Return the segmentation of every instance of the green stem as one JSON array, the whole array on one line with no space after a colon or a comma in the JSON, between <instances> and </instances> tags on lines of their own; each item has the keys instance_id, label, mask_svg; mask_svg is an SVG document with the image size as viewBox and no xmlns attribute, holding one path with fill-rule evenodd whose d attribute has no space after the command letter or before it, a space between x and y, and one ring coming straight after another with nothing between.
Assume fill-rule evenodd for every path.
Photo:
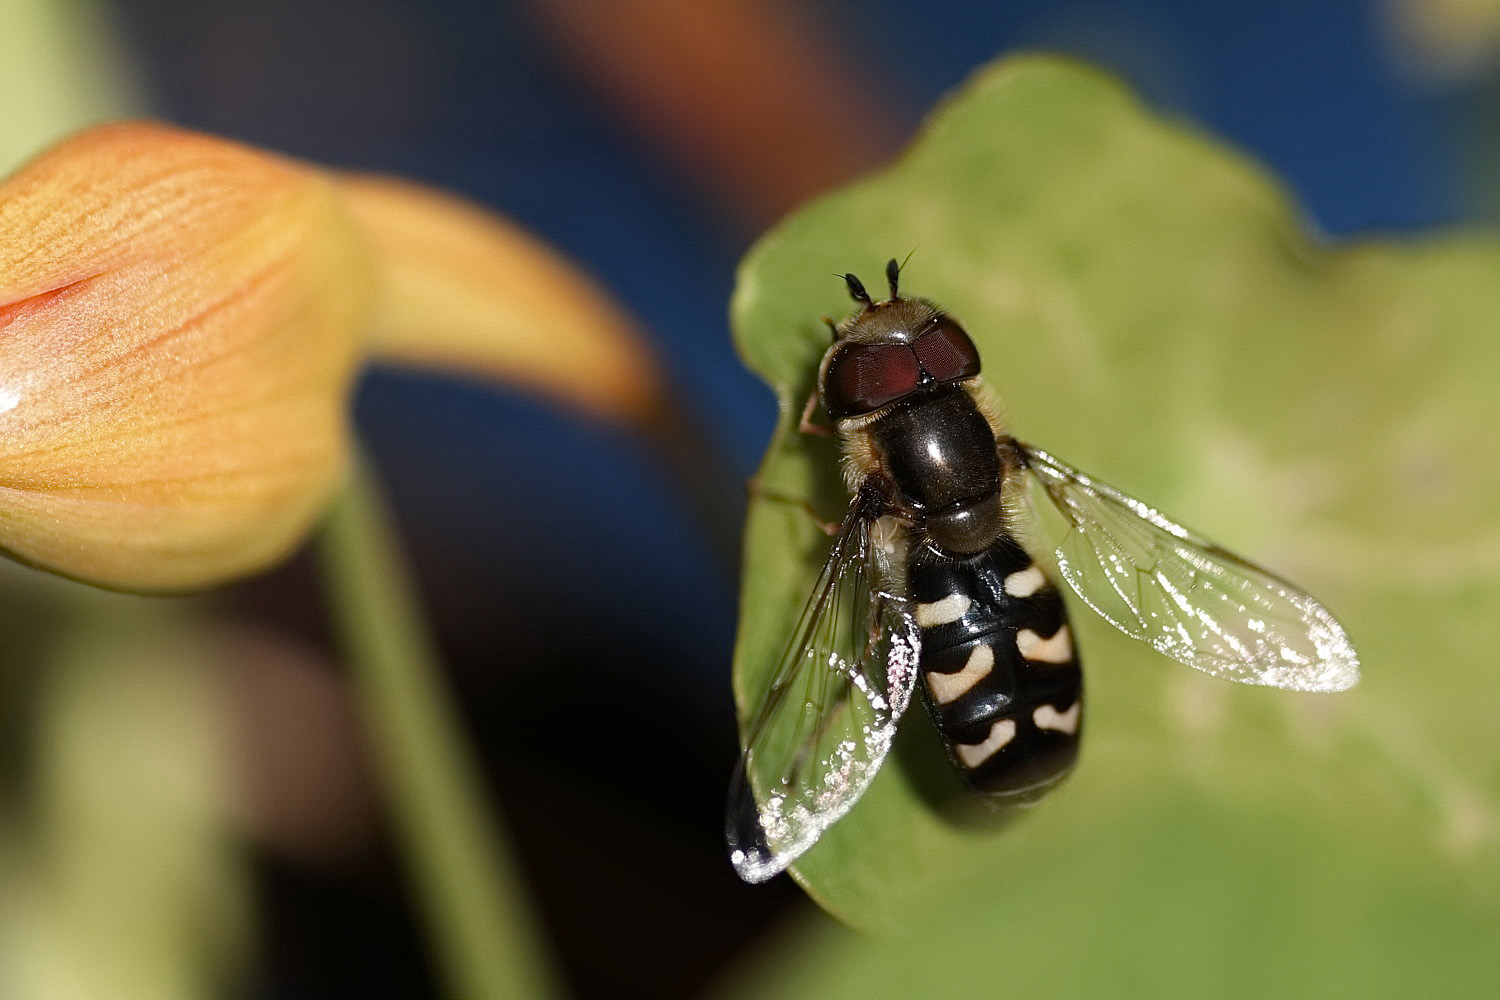
<instances>
[{"instance_id":1,"label":"green stem","mask_svg":"<svg viewBox=\"0 0 1500 1000\"><path fill-rule=\"evenodd\" d=\"M485 802L475 763L462 739L460 722L442 687L442 678L420 613L407 585L401 555L373 475L358 467L330 512L319 541L326 584L377 763L382 774L439 963L451 996L465 1000L558 996L560 992L502 836Z\"/></svg>"}]
</instances>

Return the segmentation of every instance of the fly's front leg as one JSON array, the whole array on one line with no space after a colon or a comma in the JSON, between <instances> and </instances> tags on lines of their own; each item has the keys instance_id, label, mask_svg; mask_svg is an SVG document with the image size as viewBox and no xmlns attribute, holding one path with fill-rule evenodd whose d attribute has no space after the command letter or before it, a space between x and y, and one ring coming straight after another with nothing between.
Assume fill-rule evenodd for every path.
<instances>
[{"instance_id":1,"label":"fly's front leg","mask_svg":"<svg viewBox=\"0 0 1500 1000\"><path fill-rule=\"evenodd\" d=\"M840 526L838 522L822 518L812 503L805 498L792 496L767 489L756 479L752 479L747 486L747 492L752 499L761 499L790 504L803 510L810 516L821 531L831 537L837 534ZM819 405L819 394L815 389L808 399L799 418L798 429L800 433L821 437L830 437L833 433L832 427L812 422Z\"/></svg>"},{"instance_id":2,"label":"fly's front leg","mask_svg":"<svg viewBox=\"0 0 1500 1000\"><path fill-rule=\"evenodd\" d=\"M798 426L799 432L820 437L829 437L833 435L833 429L825 425L814 423L813 419L816 414L820 400L818 392L814 390L810 395L803 409Z\"/></svg>"},{"instance_id":3,"label":"fly's front leg","mask_svg":"<svg viewBox=\"0 0 1500 1000\"><path fill-rule=\"evenodd\" d=\"M831 537L839 534L840 522L824 520L810 501L803 497L792 496L768 489L761 484L758 478L752 478L747 484L747 493L752 500L765 500L792 505L807 513L819 530Z\"/></svg>"}]
</instances>

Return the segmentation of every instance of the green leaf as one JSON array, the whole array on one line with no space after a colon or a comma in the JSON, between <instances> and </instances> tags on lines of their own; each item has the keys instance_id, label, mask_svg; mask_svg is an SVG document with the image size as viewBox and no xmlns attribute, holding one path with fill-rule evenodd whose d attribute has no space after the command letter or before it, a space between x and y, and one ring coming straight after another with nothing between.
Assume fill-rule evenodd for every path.
<instances>
[{"instance_id":1,"label":"green leaf","mask_svg":"<svg viewBox=\"0 0 1500 1000\"><path fill-rule=\"evenodd\" d=\"M916 997L1213 997L1217 998L1470 996L1500 973L1492 922L1471 906L1457 905L1431 872L1388 867L1382 851L1350 845L1294 815L1259 812L1184 796L1159 798L1104 825L1075 825L1056 840L1024 835L1036 863L1009 870L982 866L961 890L923 905L913 915L924 928L916 940L898 947L802 922L741 985L741 996L867 1000Z\"/></svg>"},{"instance_id":2,"label":"green leaf","mask_svg":"<svg viewBox=\"0 0 1500 1000\"><path fill-rule=\"evenodd\" d=\"M890 169L808 205L760 242L743 263L732 312L741 354L777 391L783 413L759 476L766 491L806 498L829 520L846 505L834 443L795 430L829 335L819 320L851 309L837 272L854 271L877 284L884 260L913 251L902 290L937 301L962 320L983 353L986 379L1016 436L1046 448L1308 588L1340 615L1364 658L1365 682L1346 695L1312 696L1238 686L1196 675L1117 635L1076 600L1071 605L1089 684L1090 720L1079 771L1064 788L1002 830L955 824L931 805L942 753L919 708L908 718L891 759L859 805L795 866L795 876L828 911L865 929L911 929L923 907L979 865L1032 871L1038 846L1123 820L1142 824L1165 795L1262 816L1297 817L1314 832L1305 849L1335 858L1347 847L1373 883L1418 866L1470 904L1500 910L1500 744L1492 730L1500 687L1489 615L1500 602L1500 465L1485 455L1499 419L1500 240L1486 232L1320 246L1263 169L1200 133L1152 115L1116 80L1072 61L1023 56L987 68L936 113L917 144ZM742 721L782 651L828 543L804 510L763 499L750 510L736 679ZM1090 857L1079 862L1149 895L1154 875L1140 864ZM1197 845L1203 867L1237 873L1243 852ZM991 902L996 934L1026 919L1002 894ZM1038 878L1072 879L1069 859L1051 851ZM1312 890L1295 882L1282 889L1291 908ZM1260 821L1260 837L1278 837L1276 824Z\"/></svg>"}]
</instances>

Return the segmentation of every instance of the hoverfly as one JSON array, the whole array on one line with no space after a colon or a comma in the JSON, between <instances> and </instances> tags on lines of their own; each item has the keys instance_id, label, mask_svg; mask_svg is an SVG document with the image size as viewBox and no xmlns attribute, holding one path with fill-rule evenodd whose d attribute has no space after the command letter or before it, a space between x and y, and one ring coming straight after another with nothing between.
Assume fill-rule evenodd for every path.
<instances>
[{"instance_id":1,"label":"hoverfly","mask_svg":"<svg viewBox=\"0 0 1500 1000\"><path fill-rule=\"evenodd\" d=\"M898 294L899 266L893 259L885 269L891 297L875 302L855 275L842 276L858 309L834 329L803 424L818 400L841 437L851 501L794 635L748 728L744 750L731 787L726 832L732 863L744 881L761 882L788 867L857 802L884 761L915 688L920 691L954 766L970 788L999 804L1032 802L1068 775L1077 756L1082 720L1082 675L1062 596L1016 538L1029 479L1061 514L1068 529L1055 548L1058 571L1083 601L1116 628L1187 665L1228 680L1300 691L1339 691L1358 682L1358 658L1342 627L1320 602L1275 575L1208 542L1153 508L1008 435L982 393L978 351L960 324L935 304Z\"/></svg>"}]
</instances>

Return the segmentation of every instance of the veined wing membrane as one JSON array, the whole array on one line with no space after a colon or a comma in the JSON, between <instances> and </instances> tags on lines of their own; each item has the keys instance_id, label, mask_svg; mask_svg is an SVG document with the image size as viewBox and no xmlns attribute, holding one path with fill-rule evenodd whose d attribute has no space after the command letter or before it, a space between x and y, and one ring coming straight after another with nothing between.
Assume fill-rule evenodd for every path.
<instances>
[{"instance_id":1,"label":"veined wing membrane","mask_svg":"<svg viewBox=\"0 0 1500 1000\"><path fill-rule=\"evenodd\" d=\"M745 881L761 882L786 868L855 804L883 763L912 692L919 648L917 630L899 594L906 539L904 529L875 517L879 497L866 488L854 498L799 624L750 725L742 758L731 785L726 831L732 863Z\"/></svg>"},{"instance_id":2,"label":"veined wing membrane","mask_svg":"<svg viewBox=\"0 0 1500 1000\"><path fill-rule=\"evenodd\" d=\"M1124 633L1189 666L1229 680L1301 691L1339 691L1353 686L1359 678L1358 657L1342 627L1321 603L1286 581L1202 539L1148 505L1082 473L1041 450L1017 444L1027 468L1070 527L1055 547L1061 574L1091 608Z\"/></svg>"}]
</instances>

